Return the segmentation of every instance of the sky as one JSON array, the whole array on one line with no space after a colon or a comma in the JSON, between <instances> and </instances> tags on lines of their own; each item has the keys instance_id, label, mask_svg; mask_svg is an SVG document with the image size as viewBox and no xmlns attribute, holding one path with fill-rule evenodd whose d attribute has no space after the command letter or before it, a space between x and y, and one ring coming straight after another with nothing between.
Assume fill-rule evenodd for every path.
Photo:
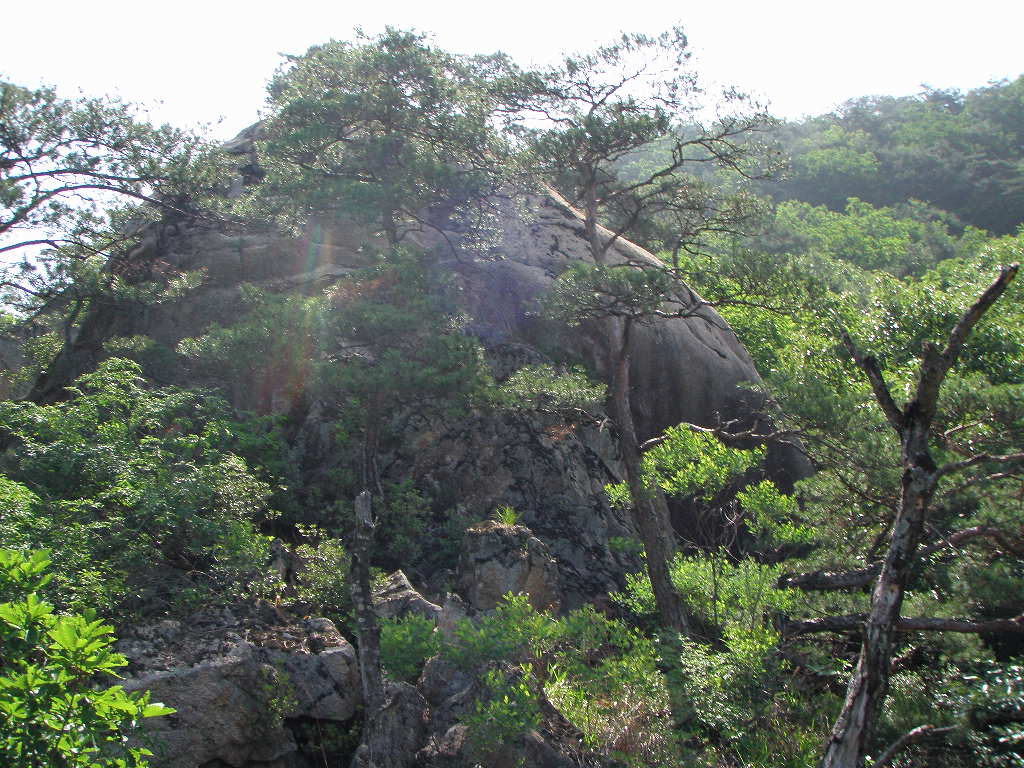
<instances>
[{"instance_id":1,"label":"sky","mask_svg":"<svg viewBox=\"0 0 1024 768\"><path fill-rule=\"evenodd\" d=\"M697 68L709 84L733 85L769 100L776 115L792 118L825 112L849 98L873 94L910 95L923 86L967 89L1024 73L1024 53L1019 40L1024 26L1024 3L1017 0L973 0L969 3L940 0L816 0L746 0L689 2L516 0L506 3L433 0L287 1L269 4L256 0L180 0L173 4L115 0L50 0L35 6L23 3L17 7L34 16L31 24L10 24L0 39L0 77L25 86L56 85L60 94L111 95L146 105L152 118L184 127L210 123L213 138L228 138L256 120L263 102L265 84L286 53L294 55L328 39L350 39L356 25L373 34L388 25L432 33L437 44L458 53L506 52L524 64L551 62L563 51L584 51L625 31L654 34L678 23L687 31Z\"/></svg>"}]
</instances>

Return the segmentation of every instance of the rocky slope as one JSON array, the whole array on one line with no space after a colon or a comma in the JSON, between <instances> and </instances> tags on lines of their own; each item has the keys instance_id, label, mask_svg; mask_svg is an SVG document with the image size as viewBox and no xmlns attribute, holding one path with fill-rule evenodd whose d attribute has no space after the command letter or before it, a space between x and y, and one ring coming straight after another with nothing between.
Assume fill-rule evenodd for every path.
<instances>
[{"instance_id":1,"label":"rocky slope","mask_svg":"<svg viewBox=\"0 0 1024 768\"><path fill-rule=\"evenodd\" d=\"M479 521L504 504L516 509L525 528L470 529L456 573L419 573L415 581L428 593L412 600L443 611L488 610L505 591L527 591L537 607L573 608L585 602L599 603L641 565L634 554L612 543L637 537L630 515L610 508L602 487L623 478L614 435L603 423L574 424L547 413L472 412L455 420L411 420L402 444L382 464L401 467L448 512ZM149 689L180 712L154 727L167 750L155 765L171 768L294 768L326 764L312 755L324 746L309 734L348 726L359 702L351 648L328 621L290 619L270 611L256 623L223 616L209 622L141 629L121 642L132 663L130 686ZM37 382L30 397L51 402L76 375L92 368L105 354L105 344L115 337L148 336L168 349L216 324L229 324L239 313L241 284L252 283L268 291L309 293L327 288L366 263L355 238L342 227L311 229L307 237L291 239L262 231L239 231L168 220L149 228L129 262L138 277L199 270L205 275L202 286L182 299L149 305L120 302L94 302L74 343ZM494 201L502 216L489 258L472 258L458 249L458 232L420 236L423 247L454 247L442 260L457 280L471 332L480 340L499 380L520 365L556 359L580 361L600 376L606 369L607 346L595 327L568 328L536 316L536 303L571 261L590 260L579 214L555 193ZM707 425L730 418L756 419L758 400L742 385L759 380L748 354L721 317L707 307L696 318L658 322L638 328L632 373L636 422L643 439L683 420ZM459 735L452 712L470 700L468 688L429 664L418 689L403 684L392 691L410 764L458 765ZM288 415L290 456L303 482L314 483L338 466L327 405L301 389L285 388L254 370L251 390L261 393L256 406ZM796 453L776 453L770 469L782 483L806 471ZM560 764L563 760L540 734L526 748L530 764ZM655 257L630 242L620 241L614 247L617 260L646 261ZM186 367L167 373L179 383L192 383ZM239 405L252 406L251 392L234 394ZM248 152L244 136L235 151Z\"/></svg>"}]
</instances>

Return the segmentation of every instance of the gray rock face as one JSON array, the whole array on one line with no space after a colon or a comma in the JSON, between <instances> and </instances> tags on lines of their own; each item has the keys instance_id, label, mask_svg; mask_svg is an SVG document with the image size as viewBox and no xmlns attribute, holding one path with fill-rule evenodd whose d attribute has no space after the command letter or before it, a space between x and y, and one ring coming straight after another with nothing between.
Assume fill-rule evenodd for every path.
<instances>
[{"instance_id":1,"label":"gray rock face","mask_svg":"<svg viewBox=\"0 0 1024 768\"><path fill-rule=\"evenodd\" d=\"M352 768L409 768L418 764L417 753L424 739L428 711L426 701L414 686L406 683L387 683L384 693L384 703L380 713L371 727L372 733L366 734L352 761Z\"/></svg>"},{"instance_id":2,"label":"gray rock face","mask_svg":"<svg viewBox=\"0 0 1024 768\"><path fill-rule=\"evenodd\" d=\"M474 320L499 334L544 348L556 346L603 375L608 371L607 344L596 325L571 330L535 319L536 300L546 292L557 277L573 262L592 262L581 215L553 190L547 195L531 196L505 204L499 244L494 248L502 258L472 262L462 269ZM638 428L644 439L682 421L708 425L720 414L729 418L744 410L745 393L737 388L740 383L760 381L749 355L728 325L711 307L704 307L693 319L664 320L636 328L632 361L633 401ZM622 238L613 245L608 257L612 263L661 264L650 252Z\"/></svg>"},{"instance_id":3,"label":"gray rock face","mask_svg":"<svg viewBox=\"0 0 1024 768\"><path fill-rule=\"evenodd\" d=\"M373 601L378 616L382 618L400 618L411 614L431 619L436 621L441 613L442 608L428 600L412 586L405 574L400 570L392 573L381 587L374 592Z\"/></svg>"},{"instance_id":4,"label":"gray rock face","mask_svg":"<svg viewBox=\"0 0 1024 768\"><path fill-rule=\"evenodd\" d=\"M616 539L636 539L637 533L629 513L611 508L603 490L606 484L622 481L622 471L613 436L595 425L575 425L545 414L478 412L452 424L440 423L422 424L410 432L393 464L409 470L417 486L473 520L489 517L499 506L510 505L520 514L520 521L547 546L557 563L562 608L568 610L622 587L622 575L642 567L635 555L617 551L609 543Z\"/></svg>"},{"instance_id":5,"label":"gray rock face","mask_svg":"<svg viewBox=\"0 0 1024 768\"><path fill-rule=\"evenodd\" d=\"M260 232L223 232L166 223L154 226L132 257L134 262L205 272L205 287L183 301L132 313L105 304L86 317L77 343L33 389L34 400L52 400L71 379L94 365L102 353L102 343L111 336L144 334L172 347L182 338L199 334L210 322L229 322L237 311L237 285L247 281L278 292L326 286L367 262L352 228L321 229L317 239L291 240ZM602 371L606 366L604 342L596 328L573 330L538 321L533 315L536 300L572 261L591 261L579 214L555 193L505 202L493 258L476 259L464 254L450 260L450 267L460 278L474 329L480 334L547 348L554 346ZM744 395L735 387L742 382L755 382L759 379L747 352L721 317L708 307L690 320L667 320L638 330L633 364L638 425L645 436L684 420L705 424L742 406ZM656 263L655 256L624 239L613 245L611 260ZM441 238L424 234L418 238L424 247L440 247Z\"/></svg>"},{"instance_id":6,"label":"gray rock face","mask_svg":"<svg viewBox=\"0 0 1024 768\"><path fill-rule=\"evenodd\" d=\"M314 618L295 625L274 627L237 621L228 613L221 620L189 625L170 620L129 632L118 642L118 650L128 656L130 677L123 683L128 690L150 690L152 698L176 709L176 714L145 721L144 728L157 756L151 761L154 768L200 768L211 764L243 768L306 768L310 764L301 753L288 722L297 719L339 724L351 721L362 698L354 650L328 619Z\"/></svg>"},{"instance_id":7,"label":"gray rock face","mask_svg":"<svg viewBox=\"0 0 1024 768\"><path fill-rule=\"evenodd\" d=\"M547 546L523 526L489 522L473 526L466 531L459 565L458 584L460 594L478 611L491 611L506 594L526 594L532 606L538 610L557 610L561 602L557 565Z\"/></svg>"}]
</instances>

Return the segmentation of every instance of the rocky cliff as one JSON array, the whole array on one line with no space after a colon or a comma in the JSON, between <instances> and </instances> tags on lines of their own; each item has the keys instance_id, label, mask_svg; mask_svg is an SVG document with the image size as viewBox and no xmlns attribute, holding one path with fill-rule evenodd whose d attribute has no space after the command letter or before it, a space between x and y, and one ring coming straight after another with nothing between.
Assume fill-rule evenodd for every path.
<instances>
[{"instance_id":1,"label":"rocky cliff","mask_svg":"<svg viewBox=\"0 0 1024 768\"><path fill-rule=\"evenodd\" d=\"M416 573L416 582L436 604L460 599L445 592L458 591L472 610L486 610L509 588L530 592L539 607L572 608L588 602L601 604L608 592L622 587L624 574L640 569L636 554L614 542L637 538L630 515L610 508L602 488L623 479L614 432L599 420L575 424L550 413L476 410L452 419L414 419L383 466L398 467L433 498L434 514L482 521L501 505L515 508L525 529L470 532L456 573ZM177 624L125 641L124 650L134 662L132 686L152 688L180 713L158 727L173 753L156 765L248 768L318 764L303 753L301 724L343 723L355 709L351 646L316 623L280 627L254 642L252 628L231 620L219 620L202 643ZM136 278L189 271L203 274L202 285L184 297L152 305L121 300L94 302L75 340L37 383L30 397L40 402L60 398L63 387L108 354L108 341L120 337L147 336L168 351L214 324L230 325L239 312L242 284L254 284L269 292L312 294L323 291L366 264L357 236L340 225L311 227L305 238L290 238L264 231L208 226L197 220L166 220L149 228L128 261ZM420 233L419 246L443 250L440 262L454 277L467 319L466 331L478 338L499 381L521 365L555 360L580 362L599 377L607 371L607 347L597 327L570 328L539 317L536 304L570 262L590 260L580 215L554 192L491 201L501 213L487 259L461 250L459 232ZM729 419L757 420L758 399L742 386L759 380L749 356L724 320L708 307L694 317L639 326L632 358L635 418L643 439L683 420L706 425ZM329 425L331 407L309 392L254 370L249 393L234 392L238 405L252 406L251 391L260 391L258 407L287 415L289 455L300 483L315 484L337 469L340 461ZM419 694L410 687L393 692L421 722L428 707L466 691L438 693L428 679ZM411 749L433 749L434 760L457 737L442 716L430 732L417 732ZM298 696L280 702L270 730L264 693L282 673L298 681ZM805 471L796 454L777 453L770 468L783 483ZM655 257L624 239L615 244L613 260L643 262ZM172 382L191 383L194 375L180 360L164 371ZM558 762L543 743L531 747L546 760ZM292 648L266 639L283 634L293 640ZM234 151L248 152L245 136Z\"/></svg>"}]
</instances>

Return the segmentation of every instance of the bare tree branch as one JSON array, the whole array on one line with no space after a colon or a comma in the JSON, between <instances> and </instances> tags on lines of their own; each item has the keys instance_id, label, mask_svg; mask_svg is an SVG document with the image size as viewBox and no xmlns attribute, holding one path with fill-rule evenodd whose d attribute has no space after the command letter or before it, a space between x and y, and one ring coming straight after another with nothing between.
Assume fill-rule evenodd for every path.
<instances>
[{"instance_id":1,"label":"bare tree branch","mask_svg":"<svg viewBox=\"0 0 1024 768\"><path fill-rule=\"evenodd\" d=\"M990 633L1024 633L1024 614L1008 619L975 620L967 619L916 617L901 617L894 627L897 632L943 631L967 634ZM784 637L789 637L826 632L861 632L867 618L867 614L849 614L838 616L829 616L804 620L788 620L783 623L781 629Z\"/></svg>"},{"instance_id":2,"label":"bare tree branch","mask_svg":"<svg viewBox=\"0 0 1024 768\"><path fill-rule=\"evenodd\" d=\"M922 740L943 735L957 730L958 726L951 726L939 727L932 725L921 725L904 734L896 740L881 753L876 761L872 764L872 768L885 768L890 765L898 753L907 747Z\"/></svg>"},{"instance_id":3,"label":"bare tree branch","mask_svg":"<svg viewBox=\"0 0 1024 768\"><path fill-rule=\"evenodd\" d=\"M949 371L956 361L969 334L987 311L1003 293L1015 277L1019 268L1019 263L1014 263L1002 268L998 277L965 312L951 332L945 348L940 352L936 344L928 343L924 346L920 377L914 404L920 411L924 419L929 420L934 415L938 399L939 389Z\"/></svg>"},{"instance_id":4,"label":"bare tree branch","mask_svg":"<svg viewBox=\"0 0 1024 768\"><path fill-rule=\"evenodd\" d=\"M937 471L939 476L957 472L975 465L983 463L1005 463L1024 462L1024 452L1020 453L1001 455L994 455L986 453L976 455L961 461L948 463L940 467Z\"/></svg>"},{"instance_id":5,"label":"bare tree branch","mask_svg":"<svg viewBox=\"0 0 1024 768\"><path fill-rule=\"evenodd\" d=\"M843 328L840 335L844 345L856 363L865 373L870 383L876 399L891 426L899 433L904 427L904 415L893 399L888 386L874 356L864 356L858 349L847 331Z\"/></svg>"},{"instance_id":6,"label":"bare tree branch","mask_svg":"<svg viewBox=\"0 0 1024 768\"><path fill-rule=\"evenodd\" d=\"M807 591L825 591L855 589L866 587L879 573L882 564L875 564L864 568L847 571L832 571L822 570L804 573L783 575L778 582L779 588L797 588ZM923 560L944 549L954 547L969 540L982 537L993 539L1010 551L1016 553L1024 551L1024 544L1014 542L1012 536L1004 530L993 526L975 526L946 535L943 540L922 548L918 551L918 559Z\"/></svg>"}]
</instances>

